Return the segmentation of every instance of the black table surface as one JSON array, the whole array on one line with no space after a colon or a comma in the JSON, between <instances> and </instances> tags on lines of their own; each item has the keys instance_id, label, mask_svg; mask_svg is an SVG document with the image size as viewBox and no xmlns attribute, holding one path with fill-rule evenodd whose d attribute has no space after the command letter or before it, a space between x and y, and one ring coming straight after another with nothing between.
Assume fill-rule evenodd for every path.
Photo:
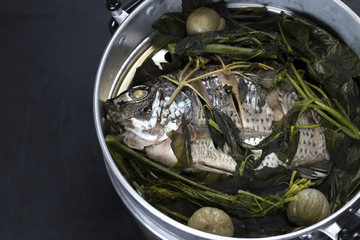
<instances>
[{"instance_id":1,"label":"black table surface","mask_svg":"<svg viewBox=\"0 0 360 240\"><path fill-rule=\"evenodd\" d=\"M1 112L0 125L0 240L85 239L89 240L136 239L144 238L114 189L107 174L96 135L93 121L92 98L95 76L102 53L111 37L107 26L110 14L105 8L105 1L93 0L62 1L57 0L36 0L32 1L0 1L0 108ZM344 0L356 13L360 15L360 0Z\"/></svg>"}]
</instances>

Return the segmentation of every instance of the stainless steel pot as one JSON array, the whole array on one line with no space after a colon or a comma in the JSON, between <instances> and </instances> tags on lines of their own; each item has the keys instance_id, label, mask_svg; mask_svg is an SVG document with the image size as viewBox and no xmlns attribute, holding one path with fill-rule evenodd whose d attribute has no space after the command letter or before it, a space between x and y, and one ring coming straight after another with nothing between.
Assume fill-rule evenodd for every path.
<instances>
[{"instance_id":1,"label":"stainless steel pot","mask_svg":"<svg viewBox=\"0 0 360 240\"><path fill-rule=\"evenodd\" d=\"M186 240L197 239L230 239L202 232L188 227L162 214L147 202L132 188L119 171L111 157L104 140L103 121L102 102L127 88L135 67L139 65L145 58L158 49L159 42L155 33L151 28L151 24L165 12L181 11L181 0L148 0L139 4L129 15L120 9L113 9L113 15L120 25L108 45L101 60L97 73L93 98L94 110L94 117L97 135L102 149L107 169L113 184L120 197L146 234L152 239L182 239ZM305 14L311 18L328 26L335 32L360 56L360 18L339 0L239 0L237 1L227 1L229 7L256 6L267 5L271 11L278 11L283 10ZM346 239L349 223L360 223L360 192L355 197L339 210L319 223L293 233L266 238L267 239L325 239L326 234L330 239Z\"/></svg>"}]
</instances>

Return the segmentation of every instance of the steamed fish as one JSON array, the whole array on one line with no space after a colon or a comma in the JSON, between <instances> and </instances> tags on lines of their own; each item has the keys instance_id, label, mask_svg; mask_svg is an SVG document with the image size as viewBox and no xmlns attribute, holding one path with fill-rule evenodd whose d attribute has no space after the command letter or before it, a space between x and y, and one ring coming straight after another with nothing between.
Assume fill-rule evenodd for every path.
<instances>
[{"instance_id":1,"label":"steamed fish","mask_svg":"<svg viewBox=\"0 0 360 240\"><path fill-rule=\"evenodd\" d=\"M272 124L276 121L280 121L299 100L297 93L291 88L284 90L269 88L275 77L275 70L254 69L255 72L246 75L217 73L191 83L193 89L186 87L176 95L175 99L169 104L170 99L178 86L166 79L178 80L181 76L180 71L159 78L131 88L112 99L107 100L104 104L107 119L111 125L117 132L118 138L130 148L144 151L149 158L171 167L178 161L172 149L169 133L173 131L181 132L182 119L184 116L191 135L191 149L192 165L185 170L192 171L208 171L231 175L238 169L239 163L231 154L231 150L227 144L222 148L216 146L210 134L208 120L205 116L204 109L204 100L214 109L218 109L229 117L241 135L242 143L261 159L261 163L257 168L282 166L291 170L297 170L309 178L317 178L326 176L329 166L329 160L323 128L318 126L310 128L303 128L298 130L299 138L296 150L291 159L287 158L282 159L275 153L267 153L264 157L262 149L255 148L273 133ZM317 124L319 120L313 111L307 109L297 119L296 125L312 125ZM200 70L194 73L192 79L214 70L222 67L213 65L204 70ZM255 75L262 79L262 84L252 80Z\"/></svg>"}]
</instances>

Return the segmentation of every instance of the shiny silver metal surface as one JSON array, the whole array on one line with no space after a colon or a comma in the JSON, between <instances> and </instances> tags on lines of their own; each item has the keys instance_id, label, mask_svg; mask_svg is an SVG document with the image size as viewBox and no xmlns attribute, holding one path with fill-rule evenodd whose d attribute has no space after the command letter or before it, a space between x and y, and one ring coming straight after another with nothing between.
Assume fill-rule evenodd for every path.
<instances>
[{"instance_id":1,"label":"shiny silver metal surface","mask_svg":"<svg viewBox=\"0 0 360 240\"><path fill-rule=\"evenodd\" d=\"M156 37L151 27L152 22L166 12L181 11L181 0L154 0L141 3L132 13L121 19L121 23L108 45L100 62L96 79L93 99L94 109L94 118L97 135L104 155L105 162L109 175L116 190L123 201L150 239L182 239L186 240L199 239L231 239L201 232L186 226L164 215L149 204L133 189L118 170L109 153L104 140L102 102L128 86L123 76L131 73L131 66L141 64L141 58L154 51L153 47ZM360 56L360 18L340 1L336 0L241 0L237 1L227 1L230 8L252 5L263 5L270 6L273 11L286 10L293 12L304 13L308 16L328 26L335 32L342 36L342 40L346 43ZM341 230L344 217L350 215L354 217L354 221L360 221L359 198L359 193L342 208L321 222L296 232L274 237L255 239L321 239L326 235L333 239L337 239L337 234ZM122 85L120 90L118 84Z\"/></svg>"}]
</instances>

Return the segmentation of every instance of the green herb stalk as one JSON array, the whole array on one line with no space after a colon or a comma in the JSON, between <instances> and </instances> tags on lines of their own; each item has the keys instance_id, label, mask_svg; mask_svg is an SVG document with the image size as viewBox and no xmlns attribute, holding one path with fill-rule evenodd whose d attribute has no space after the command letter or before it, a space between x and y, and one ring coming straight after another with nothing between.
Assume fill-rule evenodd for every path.
<instances>
[{"instance_id":1,"label":"green herb stalk","mask_svg":"<svg viewBox=\"0 0 360 240\"><path fill-rule=\"evenodd\" d=\"M178 198L186 199L199 206L214 206L224 209L230 214L235 215L241 218L256 217L261 217L273 210L284 210L284 204L289 201L296 200L296 194L302 189L307 188L312 185L311 180L301 179L294 182L296 172L294 171L290 181L289 186L286 190L279 194L271 194L261 197L244 190L239 189L237 195L230 195L220 192L196 182L173 171L159 164L152 161L141 154L127 147L118 141L112 136L108 134L105 139L114 160L118 166L123 166L125 160L122 156L132 159L136 166L131 166L135 168L146 165L149 167L141 167L149 173L137 174L137 180L131 175L126 172L125 176L133 186L135 185L136 189L143 186L138 192L149 201L161 207L161 202L175 200ZM166 213L176 216L184 220L186 217L179 213L172 212L166 208ZM158 177L160 175L167 175L168 177L162 179ZM164 210L163 205L159 210Z\"/></svg>"},{"instance_id":2,"label":"green herb stalk","mask_svg":"<svg viewBox=\"0 0 360 240\"><path fill-rule=\"evenodd\" d=\"M346 134L353 139L360 140L360 132L356 125L350 121L348 117L344 115L344 111L341 110L342 113L338 112L331 104L328 98L324 92L320 89L309 83L303 80L295 66L293 62L290 62L289 65L291 69L295 76L295 79L286 73L287 80L292 84L299 94L304 100L308 100L313 103L308 106L313 109L322 117L328 121ZM278 21L279 30L283 39L284 44L285 44L290 52L293 51L284 34L280 24ZM326 99L324 101L315 96L310 89L309 86L312 87L319 92Z\"/></svg>"}]
</instances>

